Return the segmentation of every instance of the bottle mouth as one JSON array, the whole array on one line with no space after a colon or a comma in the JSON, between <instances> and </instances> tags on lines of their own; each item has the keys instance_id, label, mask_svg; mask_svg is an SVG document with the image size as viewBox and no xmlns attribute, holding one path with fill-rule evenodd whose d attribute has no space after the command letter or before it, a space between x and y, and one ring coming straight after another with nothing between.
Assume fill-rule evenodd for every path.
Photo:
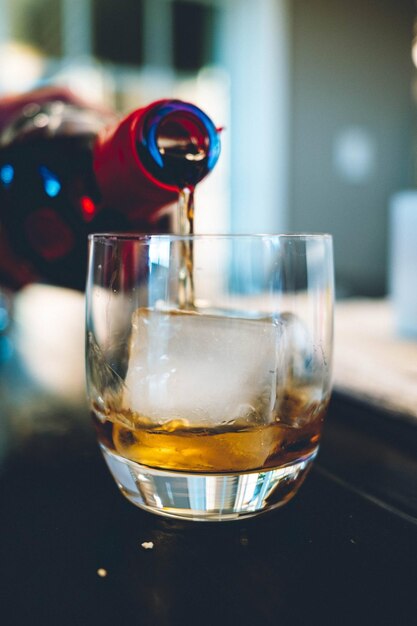
<instances>
[{"instance_id":1,"label":"bottle mouth","mask_svg":"<svg viewBox=\"0 0 417 626\"><path fill-rule=\"evenodd\" d=\"M218 159L220 151L220 144L219 133L210 118L200 109L194 105L177 100L170 100L151 106L145 115L142 124L137 128L136 147L139 158L152 176L163 183L176 188L193 187L212 170Z\"/></svg>"}]
</instances>

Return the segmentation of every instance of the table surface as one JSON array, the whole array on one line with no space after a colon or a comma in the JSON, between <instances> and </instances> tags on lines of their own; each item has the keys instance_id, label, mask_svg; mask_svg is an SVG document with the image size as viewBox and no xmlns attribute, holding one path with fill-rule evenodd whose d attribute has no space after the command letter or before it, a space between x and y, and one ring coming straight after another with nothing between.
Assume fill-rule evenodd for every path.
<instances>
[{"instance_id":1,"label":"table surface","mask_svg":"<svg viewBox=\"0 0 417 626\"><path fill-rule=\"evenodd\" d=\"M0 438L0 623L6 625L131 625L152 626L248 624L276 625L371 624L410 625L416 623L417 601L417 429L381 411L340 394L333 396L318 461L295 499L281 509L246 521L222 523L180 522L151 515L132 506L119 493L99 453L85 406L68 406L38 392L8 367L0 382L2 414Z\"/></svg>"},{"instance_id":2,"label":"table surface","mask_svg":"<svg viewBox=\"0 0 417 626\"><path fill-rule=\"evenodd\" d=\"M397 414L417 425L417 343L415 335L413 338L401 336L397 329L395 307L389 299L349 299L336 303L335 312L334 387L364 400L371 404L391 410L394 418Z\"/></svg>"}]
</instances>

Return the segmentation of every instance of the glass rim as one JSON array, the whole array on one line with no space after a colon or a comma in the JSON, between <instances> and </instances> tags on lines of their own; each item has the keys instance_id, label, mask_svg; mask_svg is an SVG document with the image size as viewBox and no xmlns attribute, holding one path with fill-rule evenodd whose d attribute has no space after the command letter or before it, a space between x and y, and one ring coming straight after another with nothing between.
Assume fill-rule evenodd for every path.
<instances>
[{"instance_id":1,"label":"glass rim","mask_svg":"<svg viewBox=\"0 0 417 626\"><path fill-rule=\"evenodd\" d=\"M170 233L145 233L123 232L105 232L101 233L92 233L88 235L89 242L118 242L129 241L146 242L154 240L169 241L200 240L242 240L246 239L261 240L267 240L278 239L301 241L313 240L324 241L332 241L333 237L330 233L322 232L269 233L241 234L207 233L182 234Z\"/></svg>"}]
</instances>

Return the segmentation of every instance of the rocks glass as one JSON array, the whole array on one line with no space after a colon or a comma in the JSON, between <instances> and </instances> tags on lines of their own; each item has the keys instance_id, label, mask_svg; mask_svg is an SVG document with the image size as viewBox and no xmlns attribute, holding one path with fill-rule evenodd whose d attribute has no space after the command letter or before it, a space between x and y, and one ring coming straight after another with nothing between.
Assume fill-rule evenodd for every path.
<instances>
[{"instance_id":1,"label":"rocks glass","mask_svg":"<svg viewBox=\"0 0 417 626\"><path fill-rule=\"evenodd\" d=\"M316 456L331 387L333 304L333 274L332 241L330 235L135 235L99 234L91 236L87 289L87 385L93 418L103 456L122 493L133 503L146 510L172 517L196 520L231 520L254 515L282 505L296 493Z\"/></svg>"}]
</instances>

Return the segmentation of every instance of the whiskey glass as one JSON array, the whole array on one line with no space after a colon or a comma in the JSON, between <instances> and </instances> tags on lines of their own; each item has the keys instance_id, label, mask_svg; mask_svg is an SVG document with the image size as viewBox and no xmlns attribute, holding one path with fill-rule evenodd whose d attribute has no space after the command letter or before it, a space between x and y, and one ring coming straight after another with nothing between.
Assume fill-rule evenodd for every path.
<instances>
[{"instance_id":1,"label":"whiskey glass","mask_svg":"<svg viewBox=\"0 0 417 626\"><path fill-rule=\"evenodd\" d=\"M100 448L120 491L135 505L158 514L183 519L215 521L240 519L279 507L295 495L307 474L318 451L324 416L330 398L333 324L333 264L331 235L323 234L277 235L162 235L98 234L90 236L87 285L86 358L88 396Z\"/></svg>"}]
</instances>

